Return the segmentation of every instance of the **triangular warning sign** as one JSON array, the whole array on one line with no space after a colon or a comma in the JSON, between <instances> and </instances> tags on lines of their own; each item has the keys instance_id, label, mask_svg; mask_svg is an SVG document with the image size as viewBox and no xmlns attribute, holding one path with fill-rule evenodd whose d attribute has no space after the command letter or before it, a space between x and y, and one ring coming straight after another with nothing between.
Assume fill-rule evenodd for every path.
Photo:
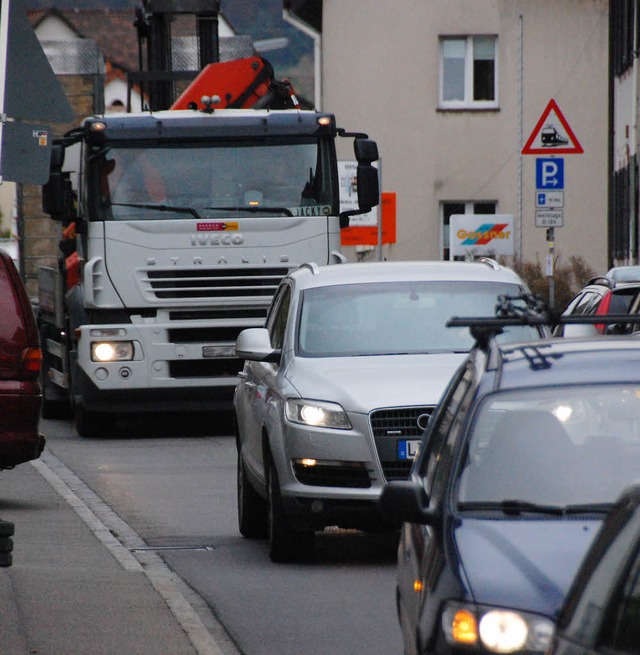
<instances>
[{"instance_id":1,"label":"triangular warning sign","mask_svg":"<svg viewBox=\"0 0 640 655\"><path fill-rule=\"evenodd\" d=\"M580 154L584 151L554 99L551 99L522 150L522 154Z\"/></svg>"}]
</instances>

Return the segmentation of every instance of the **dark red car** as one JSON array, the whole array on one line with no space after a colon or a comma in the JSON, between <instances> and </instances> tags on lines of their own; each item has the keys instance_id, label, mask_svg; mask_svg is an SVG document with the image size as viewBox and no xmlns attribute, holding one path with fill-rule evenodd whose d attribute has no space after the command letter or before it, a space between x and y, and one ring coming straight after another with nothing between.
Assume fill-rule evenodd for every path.
<instances>
[{"instance_id":1,"label":"dark red car","mask_svg":"<svg viewBox=\"0 0 640 655\"><path fill-rule=\"evenodd\" d=\"M12 259L8 253L0 249L0 469L10 468L22 463L38 458L42 452L45 440L38 430L41 402L41 387L39 381L42 357L35 317L24 285Z\"/></svg>"}]
</instances>

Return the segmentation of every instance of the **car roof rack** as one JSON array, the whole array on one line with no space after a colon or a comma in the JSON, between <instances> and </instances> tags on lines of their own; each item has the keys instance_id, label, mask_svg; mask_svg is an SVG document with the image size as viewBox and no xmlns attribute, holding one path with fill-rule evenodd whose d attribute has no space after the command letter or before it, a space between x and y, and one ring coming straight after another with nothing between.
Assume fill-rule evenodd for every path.
<instances>
[{"instance_id":1,"label":"car roof rack","mask_svg":"<svg viewBox=\"0 0 640 655\"><path fill-rule=\"evenodd\" d=\"M495 317L452 317L446 322L447 327L468 327L473 337L480 348L488 350L495 337L503 332L503 327L514 326L544 326L552 328L559 325L578 324L640 324L640 314L573 315L565 316L548 308L544 301L530 293L523 293L515 296L499 295L495 310Z\"/></svg>"}]
</instances>

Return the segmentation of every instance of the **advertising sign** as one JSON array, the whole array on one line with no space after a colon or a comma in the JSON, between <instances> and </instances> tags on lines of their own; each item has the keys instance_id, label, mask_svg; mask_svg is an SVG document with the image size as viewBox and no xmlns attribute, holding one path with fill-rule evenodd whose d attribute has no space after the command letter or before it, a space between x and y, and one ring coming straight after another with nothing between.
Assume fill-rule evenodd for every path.
<instances>
[{"instance_id":1,"label":"advertising sign","mask_svg":"<svg viewBox=\"0 0 640 655\"><path fill-rule=\"evenodd\" d=\"M476 214L455 214L450 217L450 256L463 256L500 255L511 256L515 254L515 240L513 215L507 214L484 215Z\"/></svg>"}]
</instances>

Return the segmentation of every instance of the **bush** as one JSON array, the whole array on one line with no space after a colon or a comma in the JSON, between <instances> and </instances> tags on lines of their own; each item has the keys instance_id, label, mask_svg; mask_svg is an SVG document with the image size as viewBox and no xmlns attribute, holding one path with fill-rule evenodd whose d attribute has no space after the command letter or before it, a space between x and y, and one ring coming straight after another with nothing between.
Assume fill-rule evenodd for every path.
<instances>
[{"instance_id":1,"label":"bush","mask_svg":"<svg viewBox=\"0 0 640 655\"><path fill-rule=\"evenodd\" d=\"M554 301L552 309L559 312L563 311L569 302L586 283L591 278L595 276L595 272L589 267L581 256L571 256L566 264L561 261L561 257L557 256L554 260ZM540 262L523 262L512 267L527 284L533 293L547 303L549 302L549 280Z\"/></svg>"}]
</instances>

